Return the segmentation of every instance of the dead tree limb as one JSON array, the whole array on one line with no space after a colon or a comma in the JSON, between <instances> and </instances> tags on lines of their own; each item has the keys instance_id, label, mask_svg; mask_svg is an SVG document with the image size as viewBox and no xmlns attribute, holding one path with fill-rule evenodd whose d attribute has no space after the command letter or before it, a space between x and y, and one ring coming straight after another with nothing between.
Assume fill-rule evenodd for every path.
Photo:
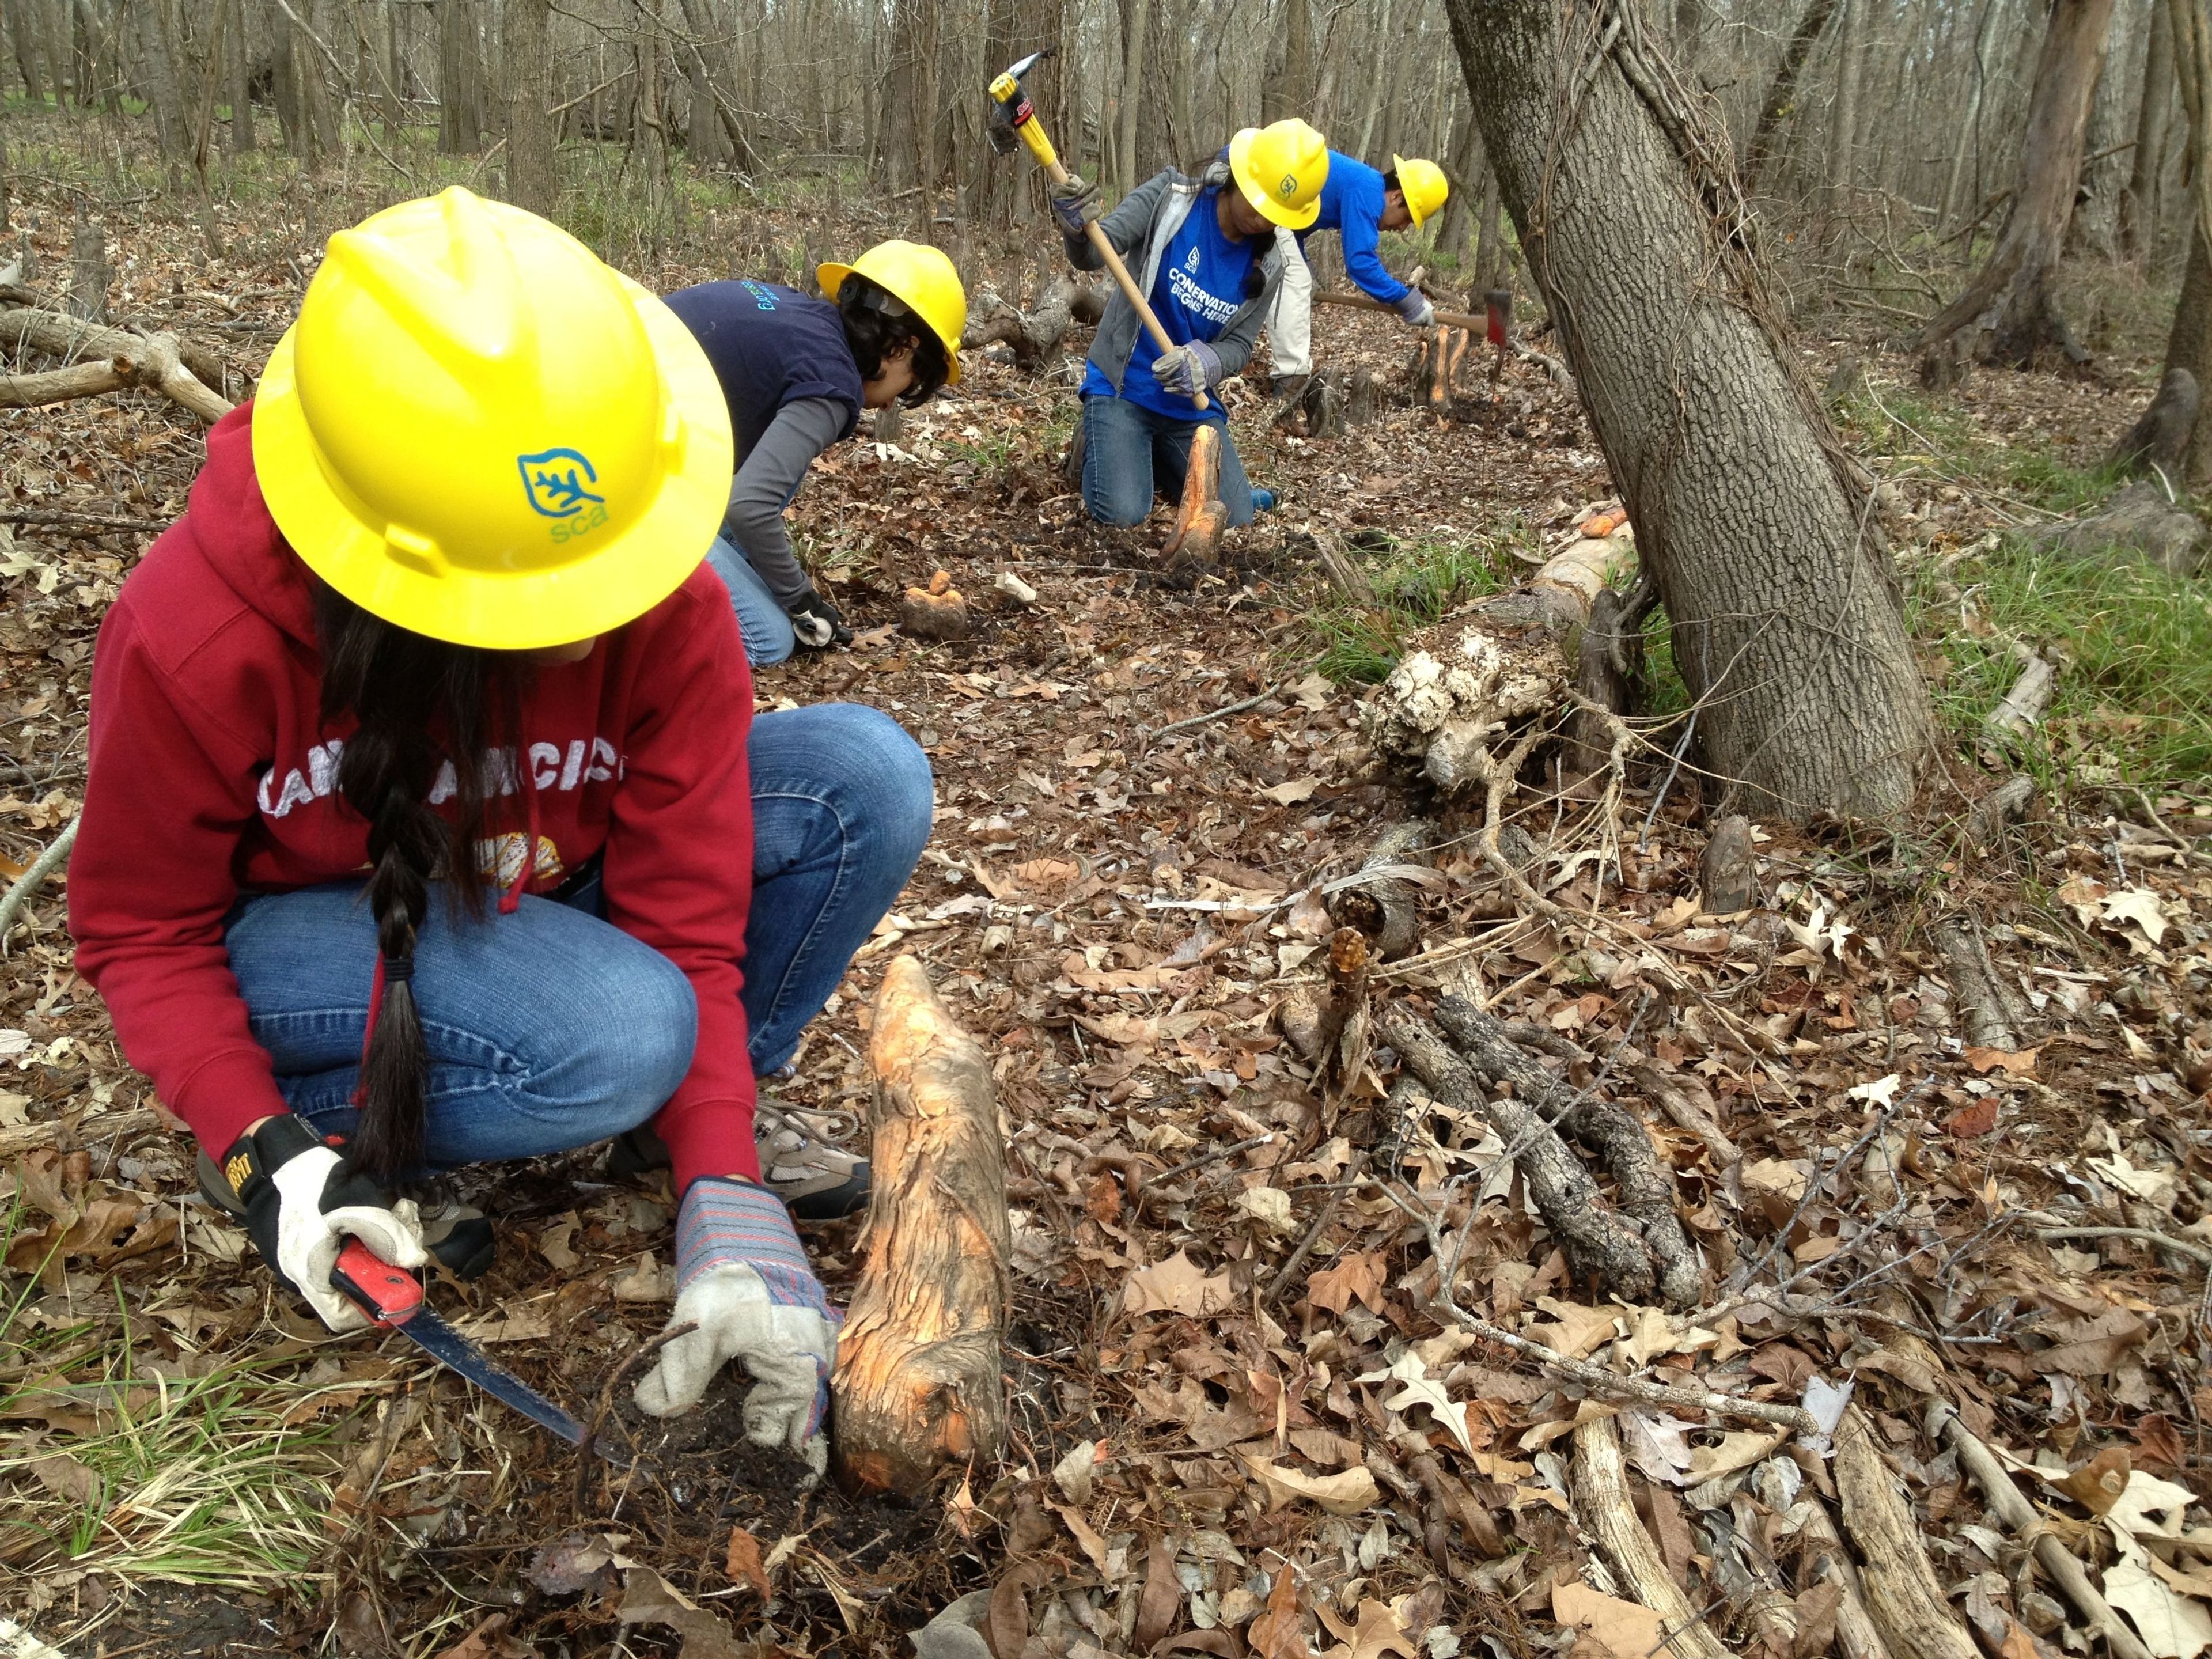
<instances>
[{"instance_id":1,"label":"dead tree limb","mask_svg":"<svg viewBox=\"0 0 2212 1659\"><path fill-rule=\"evenodd\" d=\"M1833 1476L1841 1503L1844 1527L1863 1558L1862 1579L1869 1612L1894 1659L1976 1659L1977 1649L1948 1605L1898 1481L1881 1456L1863 1414L1855 1406L1847 1407L1834 1437Z\"/></svg>"},{"instance_id":2,"label":"dead tree limb","mask_svg":"<svg viewBox=\"0 0 2212 1659\"><path fill-rule=\"evenodd\" d=\"M878 1081L872 1115L873 1187L860 1249L862 1270L842 1336L832 1386L835 1406L834 1457L840 1480L850 1488L915 1495L945 1466L989 1466L1005 1440L1001 1345L1009 1310L1012 1243L1006 1193L1005 1153L989 1063L981 1047L952 1018L915 957L902 955L887 968L872 1015L870 1057Z\"/></svg>"},{"instance_id":3,"label":"dead tree limb","mask_svg":"<svg viewBox=\"0 0 2212 1659\"><path fill-rule=\"evenodd\" d=\"M211 425L230 411L234 404L203 383L183 362L175 337L165 332L145 334L92 324L56 312L25 307L0 311L0 349L28 348L70 362L88 358L127 361L134 368L134 383L158 391Z\"/></svg>"},{"instance_id":4,"label":"dead tree limb","mask_svg":"<svg viewBox=\"0 0 2212 1659\"><path fill-rule=\"evenodd\" d=\"M1991 1510L2009 1531L2022 1540L2032 1540L2035 1559L2096 1633L2106 1641L2115 1659L2152 1659L2148 1649L2090 1582L2081 1562L2038 1516L2033 1504L2021 1494L1989 1447L1966 1428L1954 1407L1939 1400L1928 1407L1927 1425L1930 1437L1946 1441L1956 1450L1960 1466L1983 1492Z\"/></svg>"},{"instance_id":5,"label":"dead tree limb","mask_svg":"<svg viewBox=\"0 0 2212 1659\"><path fill-rule=\"evenodd\" d=\"M1073 324L1078 284L1063 275L1047 283L1026 313L994 292L979 295L979 304L964 332L961 345L967 349L1002 343L1011 347L1018 367L1034 369L1057 349Z\"/></svg>"},{"instance_id":6,"label":"dead tree limb","mask_svg":"<svg viewBox=\"0 0 2212 1659\"><path fill-rule=\"evenodd\" d=\"M1805 1547L1805 1564L1811 1583L1836 1583L1841 1592L1836 1615L1836 1640L1843 1659L1892 1659L1887 1647L1868 1608L1857 1567L1846 1551L1827 1506L1816 1497L1808 1501L1806 1516L1798 1534Z\"/></svg>"},{"instance_id":7,"label":"dead tree limb","mask_svg":"<svg viewBox=\"0 0 2212 1659\"><path fill-rule=\"evenodd\" d=\"M1492 1085L1510 1084L1514 1098L1533 1109L1537 1118L1589 1146L1616 1179L1621 1209L1636 1225L1657 1272L1662 1297L1670 1308L1693 1308L1703 1292L1703 1275L1695 1254L1675 1212L1674 1188L1642 1123L1622 1104L1593 1097L1580 1099L1508 1035L1504 1023L1462 998L1447 996L1438 1004L1437 1023L1476 1074Z\"/></svg>"},{"instance_id":8,"label":"dead tree limb","mask_svg":"<svg viewBox=\"0 0 2212 1659\"><path fill-rule=\"evenodd\" d=\"M2012 1052L2022 1047L2019 1031L2027 1015L2006 985L1990 956L1981 927L1969 917L1955 916L1936 923L1930 930L1953 991L1960 1031L1969 1045Z\"/></svg>"},{"instance_id":9,"label":"dead tree limb","mask_svg":"<svg viewBox=\"0 0 2212 1659\"><path fill-rule=\"evenodd\" d=\"M1451 1109L1479 1112L1515 1151L1514 1157L1540 1212L1559 1239L1571 1270L1577 1279L1595 1280L1601 1291L1634 1304L1647 1300L1656 1283L1650 1259L1638 1235L1602 1197L1588 1170L1540 1115L1534 1101L1517 1095L1486 1095L1472 1069L1423 1021L1402 1018L1388 1022L1384 1035L1441 1104Z\"/></svg>"},{"instance_id":10,"label":"dead tree limb","mask_svg":"<svg viewBox=\"0 0 2212 1659\"><path fill-rule=\"evenodd\" d=\"M1677 1659L1729 1659L1729 1652L1683 1593L1637 1514L1627 1489L1617 1425L1610 1416L1583 1422L1574 1431L1573 1497L1577 1517L1620 1576L1633 1599L1658 1616L1662 1623L1660 1651Z\"/></svg>"},{"instance_id":11,"label":"dead tree limb","mask_svg":"<svg viewBox=\"0 0 2212 1659\"><path fill-rule=\"evenodd\" d=\"M1630 1073L1638 1086L1676 1126L1699 1139L1719 1168L1741 1162L1741 1152L1719 1126L1711 1095L1699 1082L1685 1075L1664 1073L1650 1064L1634 1066Z\"/></svg>"},{"instance_id":12,"label":"dead tree limb","mask_svg":"<svg viewBox=\"0 0 2212 1659\"><path fill-rule=\"evenodd\" d=\"M1433 827L1424 820L1398 823L1382 832L1357 874L1326 896L1325 904L1331 920L1340 927L1352 927L1369 938L1376 957L1387 961L1408 954L1419 942L1420 885L1413 878L1423 875L1430 862L1425 850Z\"/></svg>"},{"instance_id":13,"label":"dead tree limb","mask_svg":"<svg viewBox=\"0 0 2212 1659\"><path fill-rule=\"evenodd\" d=\"M126 357L81 362L61 369L0 377L0 407L22 408L35 407L124 389L136 383L136 366Z\"/></svg>"}]
</instances>

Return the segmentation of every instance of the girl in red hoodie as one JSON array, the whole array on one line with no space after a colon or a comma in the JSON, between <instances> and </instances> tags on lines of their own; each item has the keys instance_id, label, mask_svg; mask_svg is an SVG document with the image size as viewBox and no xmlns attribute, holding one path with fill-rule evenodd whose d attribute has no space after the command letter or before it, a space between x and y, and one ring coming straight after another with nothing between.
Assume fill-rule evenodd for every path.
<instances>
[{"instance_id":1,"label":"girl in red hoodie","mask_svg":"<svg viewBox=\"0 0 2212 1659\"><path fill-rule=\"evenodd\" d=\"M407 1267L427 1260L420 1215L394 1186L422 1172L580 1147L648 1124L669 1149L680 1198L676 1322L696 1322L637 1389L647 1412L685 1410L733 1356L754 1376L748 1431L822 1462L819 1431L836 1323L780 1198L758 1182L754 1078L781 1066L919 858L932 811L927 764L910 738L876 711L836 704L753 718L750 679L727 595L700 560L721 518L731 468L728 416L713 368L667 308L549 223L457 189L392 209L336 237L252 404L216 425L185 516L147 552L103 626L94 663L88 786L69 894L78 964L107 1000L123 1048L217 1160L203 1183L241 1214L262 1259L336 1330L366 1322L329 1279L344 1236Z\"/></svg>"}]
</instances>

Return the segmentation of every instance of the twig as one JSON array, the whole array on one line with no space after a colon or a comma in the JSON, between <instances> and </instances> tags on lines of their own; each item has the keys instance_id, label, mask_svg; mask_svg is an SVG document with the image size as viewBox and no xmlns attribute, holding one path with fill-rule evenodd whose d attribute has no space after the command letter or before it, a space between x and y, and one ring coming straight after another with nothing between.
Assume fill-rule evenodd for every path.
<instances>
[{"instance_id":1,"label":"twig","mask_svg":"<svg viewBox=\"0 0 2212 1659\"><path fill-rule=\"evenodd\" d=\"M1149 1188L1273 1141L1277 1138L1277 1132L1267 1132L1206 1152L1148 1178L1146 1185Z\"/></svg>"},{"instance_id":2,"label":"twig","mask_svg":"<svg viewBox=\"0 0 2212 1659\"><path fill-rule=\"evenodd\" d=\"M66 528L73 526L112 530L150 532L161 529L166 521L161 519L13 507L0 509L0 523L25 525L38 527Z\"/></svg>"},{"instance_id":3,"label":"twig","mask_svg":"<svg viewBox=\"0 0 2212 1659\"><path fill-rule=\"evenodd\" d=\"M2119 1226L2069 1226L2036 1229L2035 1237L2045 1243L2069 1238L2090 1239L2106 1238L2126 1239L2165 1250L2195 1262L2212 1273L2212 1249L2151 1230Z\"/></svg>"},{"instance_id":4,"label":"twig","mask_svg":"<svg viewBox=\"0 0 2212 1659\"><path fill-rule=\"evenodd\" d=\"M1177 731L1191 728L1255 708L1280 692L1291 684L1291 675L1286 675L1252 697L1162 726L1146 734L1142 742L1147 747L1160 738ZM1317 657L1293 671L1293 674L1310 671L1319 663Z\"/></svg>"},{"instance_id":5,"label":"twig","mask_svg":"<svg viewBox=\"0 0 2212 1659\"><path fill-rule=\"evenodd\" d=\"M580 1522L583 1518L591 1473L595 1466L598 1437L611 1407L614 1395L620 1383L639 1365L668 1343L700 1328L695 1320L668 1328L625 1358L609 1376L599 1395L579 1449L573 1503L574 1511Z\"/></svg>"},{"instance_id":6,"label":"twig","mask_svg":"<svg viewBox=\"0 0 2212 1659\"><path fill-rule=\"evenodd\" d=\"M2039 1518L2033 1506L2022 1496L1989 1447L1966 1428L1954 1406L1938 1400L1929 1406L1925 1425L1930 1437L1948 1441L1958 1454L1959 1462L1982 1489L1993 1513L2023 1541L2032 1540L2034 1558L2097 1633L2103 1635L2116 1659L2152 1659L2148 1649L2090 1583L2080 1561Z\"/></svg>"},{"instance_id":7,"label":"twig","mask_svg":"<svg viewBox=\"0 0 2212 1659\"><path fill-rule=\"evenodd\" d=\"M1496 1343L1538 1363L1562 1380L1579 1385L1591 1394L1616 1401L1662 1406L1783 1426L1800 1433L1818 1434L1820 1426L1812 1413L1799 1407L1737 1398L1698 1389L1664 1385L1614 1374L1495 1325L1462 1309L1452 1297L1452 1285L1440 1276L1449 1257L1433 1218L1425 1208L1410 1203L1388 1183L1383 1189L1396 1205L1422 1224L1440 1270L1438 1290L1431 1303L1432 1310L1481 1339Z\"/></svg>"},{"instance_id":8,"label":"twig","mask_svg":"<svg viewBox=\"0 0 2212 1659\"><path fill-rule=\"evenodd\" d=\"M28 898L69 857L81 823L81 817L73 818L0 898L0 957L8 955L8 936Z\"/></svg>"}]
</instances>

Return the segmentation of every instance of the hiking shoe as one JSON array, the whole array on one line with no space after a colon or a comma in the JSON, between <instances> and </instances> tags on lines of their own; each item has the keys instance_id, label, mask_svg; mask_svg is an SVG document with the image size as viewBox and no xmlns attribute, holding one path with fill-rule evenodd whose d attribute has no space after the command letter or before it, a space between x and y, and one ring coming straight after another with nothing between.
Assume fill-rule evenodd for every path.
<instances>
[{"instance_id":1,"label":"hiking shoe","mask_svg":"<svg viewBox=\"0 0 2212 1659\"><path fill-rule=\"evenodd\" d=\"M863 1130L857 1113L836 1109L819 1112L787 1106L763 1096L756 1103L756 1136L763 1184L779 1194L797 1218L811 1221L836 1220L865 1206L870 1189L870 1162L853 1149ZM610 1178L623 1178L670 1166L671 1158L665 1144L648 1126L641 1126L614 1139L605 1170Z\"/></svg>"},{"instance_id":2,"label":"hiking shoe","mask_svg":"<svg viewBox=\"0 0 2212 1659\"><path fill-rule=\"evenodd\" d=\"M479 1278L492 1267L496 1253L496 1237L491 1223L480 1210L457 1199L442 1176L403 1186L404 1195L416 1199L426 1251L444 1270L464 1280ZM245 1206L219 1165L203 1148L198 1152L197 1165L200 1194L211 1204L242 1223L246 1215Z\"/></svg>"}]
</instances>

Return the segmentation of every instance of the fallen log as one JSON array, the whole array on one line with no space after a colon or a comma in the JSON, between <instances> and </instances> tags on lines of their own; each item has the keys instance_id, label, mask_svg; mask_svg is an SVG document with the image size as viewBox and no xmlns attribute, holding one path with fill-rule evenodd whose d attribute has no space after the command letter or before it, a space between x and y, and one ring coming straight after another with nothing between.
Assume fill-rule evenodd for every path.
<instances>
[{"instance_id":1,"label":"fallen log","mask_svg":"<svg viewBox=\"0 0 2212 1659\"><path fill-rule=\"evenodd\" d=\"M990 289L981 293L961 342L963 349L972 349L996 343L1008 344L1018 368L1035 368L1057 349L1074 323L1079 284L1062 275L1047 283L1026 313Z\"/></svg>"},{"instance_id":2,"label":"fallen log","mask_svg":"<svg viewBox=\"0 0 2212 1659\"><path fill-rule=\"evenodd\" d=\"M1486 1095L1474 1071L1425 1021L1402 1017L1388 1022L1384 1035L1438 1102L1449 1109L1476 1112L1489 1121L1510 1148L1539 1212L1559 1242L1571 1272L1577 1279L1595 1280L1601 1291L1632 1304L1647 1300L1656 1283L1651 1260L1638 1233L1603 1199L1589 1171L1541 1115L1536 1101L1517 1095Z\"/></svg>"},{"instance_id":3,"label":"fallen log","mask_svg":"<svg viewBox=\"0 0 2212 1659\"><path fill-rule=\"evenodd\" d=\"M1366 936L1376 957L1388 961L1408 954L1418 944L1420 886L1415 878L1425 872L1429 861L1425 851L1432 825L1417 819L1390 827L1379 836L1358 872L1326 896L1324 903L1331 920L1339 927L1352 927Z\"/></svg>"},{"instance_id":4,"label":"fallen log","mask_svg":"<svg viewBox=\"0 0 2212 1659\"><path fill-rule=\"evenodd\" d=\"M0 407L24 408L35 407L124 389L136 384L136 367L129 358L89 361L54 371L0 376Z\"/></svg>"},{"instance_id":5,"label":"fallen log","mask_svg":"<svg viewBox=\"0 0 2212 1659\"><path fill-rule=\"evenodd\" d=\"M1655 1268L1663 1301L1674 1309L1694 1307L1703 1291L1703 1275L1696 1255L1675 1212L1674 1186L1641 1122L1625 1106L1592 1096L1577 1097L1510 1036L1503 1023L1461 997L1447 996L1439 1002L1437 1018L1454 1047L1477 1075L1493 1085L1510 1083L1514 1100L1526 1103L1537 1119L1590 1147L1616 1180L1621 1211L1634 1223Z\"/></svg>"},{"instance_id":6,"label":"fallen log","mask_svg":"<svg viewBox=\"0 0 2212 1659\"><path fill-rule=\"evenodd\" d=\"M1861 1579L1868 1611L1893 1659L1976 1659L1978 1649L1949 1607L1937 1581L1911 1510L1875 1445L1864 1415L1854 1406L1846 1408L1834 1437L1833 1477L1841 1504L1844 1528L1862 1557Z\"/></svg>"},{"instance_id":7,"label":"fallen log","mask_svg":"<svg viewBox=\"0 0 2212 1659\"><path fill-rule=\"evenodd\" d=\"M2021 665L2021 672L2005 697L1984 717L1985 749L1999 753L2028 735L2047 710L2056 690L2057 670L2048 659L2022 642L2014 640L2012 653Z\"/></svg>"},{"instance_id":8,"label":"fallen log","mask_svg":"<svg viewBox=\"0 0 2212 1659\"><path fill-rule=\"evenodd\" d=\"M1585 1421L1574 1430L1573 1498L1577 1518L1620 1575L1631 1596L1661 1619L1660 1652L1674 1659L1731 1659L1728 1650L1686 1596L1638 1516L1627 1490L1618 1430L1611 1416Z\"/></svg>"},{"instance_id":9,"label":"fallen log","mask_svg":"<svg viewBox=\"0 0 2212 1659\"><path fill-rule=\"evenodd\" d=\"M145 334L90 323L59 313L29 307L0 310L0 349L32 349L69 362L83 359L126 360L132 368L132 384L155 389L210 424L229 412L234 404L202 382L183 362L175 337L165 332Z\"/></svg>"},{"instance_id":10,"label":"fallen log","mask_svg":"<svg viewBox=\"0 0 2212 1659\"><path fill-rule=\"evenodd\" d=\"M1844 1548L1832 1517L1820 1498L1808 1494L1804 1500L1805 1516L1797 1533L1804 1547L1807 1576L1813 1583L1831 1583L1839 1587L1835 1623L1836 1639L1843 1659L1891 1659L1888 1648L1868 1609L1858 1569Z\"/></svg>"},{"instance_id":11,"label":"fallen log","mask_svg":"<svg viewBox=\"0 0 2212 1659\"><path fill-rule=\"evenodd\" d=\"M1981 927L1969 917L1957 916L1936 923L1929 931L1942 960L1954 994L1958 1017L1956 1022L1966 1041L1973 1046L2013 1052L2022 1047L2020 1028L2027 1020L2027 1012L2006 985L1989 954Z\"/></svg>"},{"instance_id":12,"label":"fallen log","mask_svg":"<svg viewBox=\"0 0 2212 1659\"><path fill-rule=\"evenodd\" d=\"M1528 583L1418 635L1380 690L1363 708L1363 735L1377 752L1415 762L1436 787L1448 795L1473 792L1488 781L1498 739L1514 722L1568 702L1577 665L1565 648L1574 631L1587 624L1597 594L1620 584L1635 556L1626 527L1605 538L1581 538L1550 559Z\"/></svg>"},{"instance_id":13,"label":"fallen log","mask_svg":"<svg viewBox=\"0 0 2212 1659\"><path fill-rule=\"evenodd\" d=\"M873 1188L860 1248L862 1268L840 1340L834 1377L833 1465L847 1489L916 1495L946 1467L988 1467L1001 1449L1006 1428L1000 1350L1009 1309L1012 1243L1006 1192L1005 1152L989 1063L981 1047L952 1018L915 957L901 955L887 968L872 1018L870 1059L878 1079L872 1115Z\"/></svg>"}]
</instances>

